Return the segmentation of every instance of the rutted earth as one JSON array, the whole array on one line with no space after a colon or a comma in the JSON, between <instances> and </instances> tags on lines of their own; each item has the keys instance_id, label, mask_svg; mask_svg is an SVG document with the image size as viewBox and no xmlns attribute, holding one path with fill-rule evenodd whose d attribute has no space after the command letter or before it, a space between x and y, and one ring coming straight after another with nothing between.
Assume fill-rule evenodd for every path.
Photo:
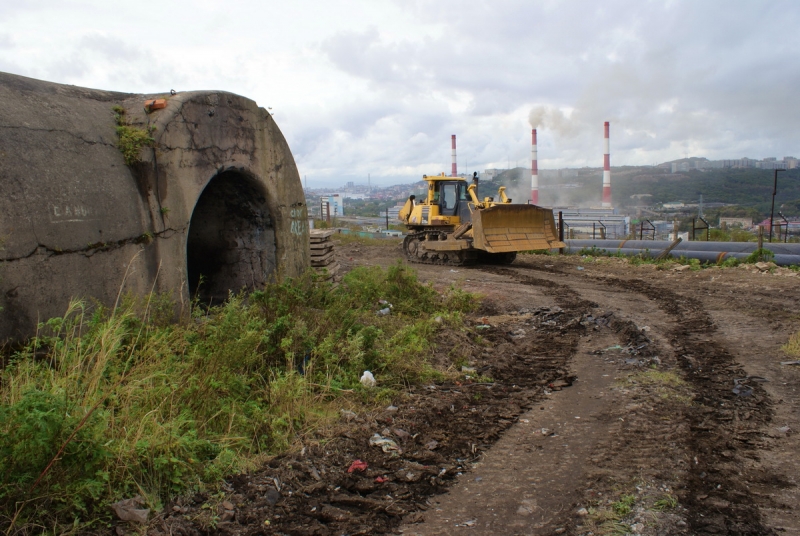
<instances>
[{"instance_id":1,"label":"rutted earth","mask_svg":"<svg viewBox=\"0 0 800 536\"><path fill-rule=\"evenodd\" d=\"M484 296L466 331L441 330L435 360L465 373L462 381L417 387L373 415L343 414L338 426L306 441L301 451L271 460L260 472L229 478L223 495L190 497L169 506L148 525L150 534L478 534L800 534L797 482L800 471L800 446L794 434L800 430L799 366L779 364L787 359L779 349L790 333L800 330L800 278L785 270L765 274L753 269L658 270L651 266L633 266L622 260L520 255L512 265L467 268L415 265L422 279L442 289L452 284ZM337 245L341 265L392 264L401 258L400 248Z\"/></svg>"}]
</instances>

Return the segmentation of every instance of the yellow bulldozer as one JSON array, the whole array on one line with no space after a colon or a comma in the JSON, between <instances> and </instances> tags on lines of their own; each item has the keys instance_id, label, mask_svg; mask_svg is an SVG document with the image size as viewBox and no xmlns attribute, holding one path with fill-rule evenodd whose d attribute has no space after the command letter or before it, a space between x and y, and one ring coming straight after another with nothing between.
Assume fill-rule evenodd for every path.
<instances>
[{"instance_id":1,"label":"yellow bulldozer","mask_svg":"<svg viewBox=\"0 0 800 536\"><path fill-rule=\"evenodd\" d=\"M558 238L552 210L529 204L512 204L505 192L505 187L500 187L498 193L499 202L488 196L481 201L478 197L478 177L474 175L472 184L460 177L448 177L443 174L436 176L422 176L428 185L427 198L419 203L412 194L399 213L399 219L410 229L403 242L404 253L410 261L420 263L454 265L472 264L477 262L507 264L513 262L518 251L541 250L566 247Z\"/></svg>"}]
</instances>

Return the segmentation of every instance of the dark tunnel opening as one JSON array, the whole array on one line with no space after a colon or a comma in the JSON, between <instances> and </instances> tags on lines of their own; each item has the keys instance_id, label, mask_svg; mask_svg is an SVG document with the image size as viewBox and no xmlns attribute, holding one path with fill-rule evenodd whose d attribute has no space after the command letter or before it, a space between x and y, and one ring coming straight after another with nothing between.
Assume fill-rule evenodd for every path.
<instances>
[{"instance_id":1,"label":"dark tunnel opening","mask_svg":"<svg viewBox=\"0 0 800 536\"><path fill-rule=\"evenodd\" d=\"M275 234L264 191L260 184L245 174L237 171L225 171L215 176L206 187L197 202L190 221L187 243L187 270L190 295L205 304L218 304L227 299L229 292L258 288L267 281L276 268Z\"/></svg>"}]
</instances>

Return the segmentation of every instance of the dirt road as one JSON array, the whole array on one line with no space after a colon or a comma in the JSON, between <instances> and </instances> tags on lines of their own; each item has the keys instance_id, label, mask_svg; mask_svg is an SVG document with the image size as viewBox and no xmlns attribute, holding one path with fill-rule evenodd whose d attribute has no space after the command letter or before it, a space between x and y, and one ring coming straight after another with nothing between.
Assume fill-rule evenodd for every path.
<instances>
[{"instance_id":1,"label":"dirt road","mask_svg":"<svg viewBox=\"0 0 800 536\"><path fill-rule=\"evenodd\" d=\"M417 389L376 415L353 415L329 438L293 456L278 459L257 475L242 476L231 483L228 498L237 508L213 531L234 534L640 534L800 534L797 481L800 470L800 446L794 434L800 430L800 367L784 364L780 347L800 325L800 279L782 270L770 274L747 269L657 270L653 265L633 266L624 260L522 255L510 266L463 268L415 265L421 278L442 289L454 284L484 297L467 333L442 329L436 359L474 378ZM350 246L339 249L338 255L345 268L361 264L389 265L400 259L400 248ZM184 533L214 532L187 522L178 514L161 519L163 529ZM394 441L398 449L385 452L368 444L374 434ZM342 470L357 458L369 463L365 472ZM492 381L474 382L479 375Z\"/></svg>"}]
</instances>

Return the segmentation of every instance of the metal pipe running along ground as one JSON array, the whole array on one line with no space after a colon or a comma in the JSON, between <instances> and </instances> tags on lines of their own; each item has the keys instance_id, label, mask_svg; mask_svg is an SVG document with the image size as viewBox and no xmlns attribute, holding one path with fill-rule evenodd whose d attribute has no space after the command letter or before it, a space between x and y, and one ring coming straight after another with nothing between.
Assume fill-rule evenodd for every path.
<instances>
[{"instance_id":1,"label":"metal pipe running along ground","mask_svg":"<svg viewBox=\"0 0 800 536\"><path fill-rule=\"evenodd\" d=\"M758 248L758 244L753 242L696 242L686 241L678 244L669 254L673 258L684 257L690 259L697 259L705 263L720 263L729 258L745 259ZM671 245L671 241L625 240L565 240L567 247L564 252L575 254L587 249L595 248L599 252L609 254L621 254L627 256L643 255L655 257ZM774 256L771 260L780 266L800 265L800 244L774 243L765 243L764 248L772 252Z\"/></svg>"}]
</instances>

